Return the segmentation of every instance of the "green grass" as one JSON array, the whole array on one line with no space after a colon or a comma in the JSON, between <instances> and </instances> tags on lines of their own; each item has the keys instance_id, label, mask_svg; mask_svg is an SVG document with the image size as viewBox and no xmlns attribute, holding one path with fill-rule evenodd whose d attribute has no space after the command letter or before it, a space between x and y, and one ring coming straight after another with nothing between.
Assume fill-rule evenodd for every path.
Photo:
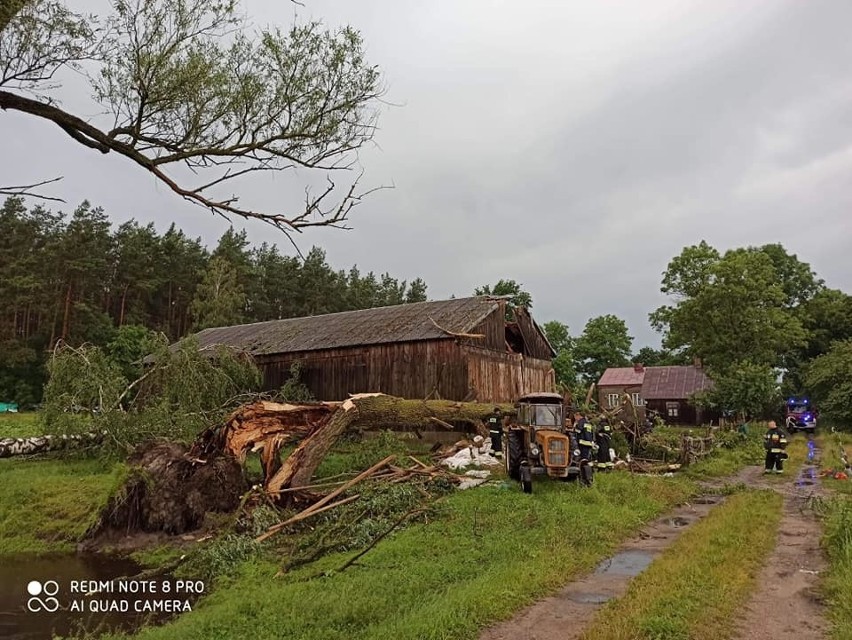
<instances>
[{"instance_id":1,"label":"green grass","mask_svg":"<svg viewBox=\"0 0 852 640\"><path fill-rule=\"evenodd\" d=\"M65 457L34 460L0 459L0 555L22 552L41 552L70 550L90 525L112 491L120 485L125 473L124 465L105 462L100 459Z\"/></svg>"},{"instance_id":2,"label":"green grass","mask_svg":"<svg viewBox=\"0 0 852 640\"><path fill-rule=\"evenodd\" d=\"M683 472L688 477L699 479L704 478L714 478L732 475L745 466L763 464L765 453L763 446L763 435L765 431L762 425L751 424L748 435L735 432L725 432L718 436L722 445L712 454L696 463L685 468Z\"/></svg>"},{"instance_id":3,"label":"green grass","mask_svg":"<svg viewBox=\"0 0 852 640\"><path fill-rule=\"evenodd\" d=\"M33 412L26 413L0 413L0 439L5 438L20 438L41 435L41 427L38 422L38 414Z\"/></svg>"},{"instance_id":4,"label":"green grass","mask_svg":"<svg viewBox=\"0 0 852 640\"><path fill-rule=\"evenodd\" d=\"M757 572L773 547L781 513L782 497L769 491L740 493L730 497L703 520L688 530L644 572L633 581L624 597L607 605L600 611L583 636L582 640L712 640L729 637L735 622L735 614L755 587Z\"/></svg>"},{"instance_id":5,"label":"green grass","mask_svg":"<svg viewBox=\"0 0 852 640\"><path fill-rule=\"evenodd\" d=\"M826 502L824 547L829 561L829 570L823 581L823 588L828 605L828 612L832 627L832 637L838 640L847 640L852 637L852 593L849 588L852 583L852 498L847 495L842 495Z\"/></svg>"},{"instance_id":6,"label":"green grass","mask_svg":"<svg viewBox=\"0 0 852 640\"><path fill-rule=\"evenodd\" d=\"M620 473L599 477L593 489L544 480L536 483L533 495L522 494L514 485L486 487L452 494L438 503L439 515L427 524L417 524L389 537L346 572L336 571L353 553L328 555L315 563L274 579L280 563L256 558L243 564L235 577L218 580L217 587L197 609L165 627L145 629L140 638L218 638L262 640L266 638L347 639L472 638L491 620L508 618L524 606L549 593L591 568L641 525L692 494L695 485L682 478L637 477Z\"/></svg>"}]
</instances>

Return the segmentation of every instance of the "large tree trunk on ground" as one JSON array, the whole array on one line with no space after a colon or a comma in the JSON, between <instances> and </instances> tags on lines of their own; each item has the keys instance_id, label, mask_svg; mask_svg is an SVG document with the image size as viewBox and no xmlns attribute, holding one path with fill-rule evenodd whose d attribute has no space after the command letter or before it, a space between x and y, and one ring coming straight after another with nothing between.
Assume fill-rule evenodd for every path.
<instances>
[{"instance_id":1,"label":"large tree trunk on ground","mask_svg":"<svg viewBox=\"0 0 852 640\"><path fill-rule=\"evenodd\" d=\"M243 406L231 415L222 429L204 434L194 450L198 456L215 449L228 451L242 462L249 451L261 452L266 490L276 496L282 489L307 485L322 460L339 437L346 432L385 429L397 431L416 431L420 429L434 429L437 424L444 423L461 432L484 433L483 419L494 409L494 404L468 403L439 400L408 400L380 394L359 394L344 402L300 404L285 404L258 402ZM295 451L280 465L277 454L284 444L301 441ZM512 407L502 406L503 411L512 412Z\"/></svg>"}]
</instances>

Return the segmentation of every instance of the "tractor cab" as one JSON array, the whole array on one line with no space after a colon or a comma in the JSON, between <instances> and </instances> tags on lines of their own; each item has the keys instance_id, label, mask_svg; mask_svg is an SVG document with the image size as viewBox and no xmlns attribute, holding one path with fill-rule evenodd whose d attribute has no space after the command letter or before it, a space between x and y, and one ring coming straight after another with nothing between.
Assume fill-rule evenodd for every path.
<instances>
[{"instance_id":1,"label":"tractor cab","mask_svg":"<svg viewBox=\"0 0 852 640\"><path fill-rule=\"evenodd\" d=\"M510 426L504 440L504 457L508 476L523 481L525 490L532 490L524 476L544 475L565 480L574 480L580 471L573 461L573 452L577 445L572 440L573 434L566 434L564 427L564 411L563 398L559 394L540 392L521 396L515 405L517 410L516 418Z\"/></svg>"}]
</instances>

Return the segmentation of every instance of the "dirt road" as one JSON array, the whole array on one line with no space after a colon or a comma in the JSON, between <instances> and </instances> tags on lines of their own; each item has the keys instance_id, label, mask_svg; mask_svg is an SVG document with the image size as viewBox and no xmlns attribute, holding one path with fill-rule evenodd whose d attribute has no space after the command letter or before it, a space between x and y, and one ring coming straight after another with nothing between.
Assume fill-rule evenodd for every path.
<instances>
[{"instance_id":1,"label":"dirt road","mask_svg":"<svg viewBox=\"0 0 852 640\"><path fill-rule=\"evenodd\" d=\"M819 545L821 530L818 521L807 508L807 499L819 491L819 480L814 478L816 462L782 484L765 481L760 467L748 467L724 482L776 490L784 495L784 511L777 542L760 573L758 590L744 609L736 636L737 640L820 640L826 637L828 627L822 605L817 596L816 583L825 564ZM623 545L615 555L603 563L591 574L569 584L558 593L527 608L511 619L485 630L479 640L570 640L579 638L603 603L625 594L631 580L648 566L652 560L666 549L692 524L703 518L723 499L718 496L710 495L696 500L694 504L680 507L647 526L640 534ZM706 487L710 491L722 485L715 483Z\"/></svg>"},{"instance_id":2,"label":"dirt road","mask_svg":"<svg viewBox=\"0 0 852 640\"><path fill-rule=\"evenodd\" d=\"M693 504L679 507L645 527L638 535L621 546L616 554L600 564L593 573L564 587L558 594L540 601L522 611L512 619L485 630L480 636L480 640L570 640L578 638L599 608L607 601L622 596L626 591L630 580L644 570L654 559L672 544L687 528L707 515L713 507L722 501L721 496L706 496L695 500Z\"/></svg>"},{"instance_id":3,"label":"dirt road","mask_svg":"<svg viewBox=\"0 0 852 640\"><path fill-rule=\"evenodd\" d=\"M760 573L758 590L745 608L744 617L738 626L737 640L820 640L827 637L829 626L825 618L824 608L817 590L819 575L826 567L826 562L819 545L822 533L820 525L807 503L809 498L820 494L819 480L815 478L818 460L808 464L790 482L779 486L762 483L757 475L752 484L767 486L784 494L784 514L780 525L776 545Z\"/></svg>"}]
</instances>

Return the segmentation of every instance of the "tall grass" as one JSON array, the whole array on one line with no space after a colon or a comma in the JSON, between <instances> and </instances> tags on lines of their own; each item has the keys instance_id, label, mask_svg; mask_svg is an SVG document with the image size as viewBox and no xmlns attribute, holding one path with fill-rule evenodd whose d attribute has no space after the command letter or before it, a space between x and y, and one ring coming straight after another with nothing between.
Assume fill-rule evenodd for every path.
<instances>
[{"instance_id":1,"label":"tall grass","mask_svg":"<svg viewBox=\"0 0 852 640\"><path fill-rule=\"evenodd\" d=\"M848 496L839 496L827 502L825 522L825 533L823 542L829 561L829 568L823 584L829 607L829 616L833 625L832 634L838 640L847 640L852 637L852 499Z\"/></svg>"}]
</instances>

